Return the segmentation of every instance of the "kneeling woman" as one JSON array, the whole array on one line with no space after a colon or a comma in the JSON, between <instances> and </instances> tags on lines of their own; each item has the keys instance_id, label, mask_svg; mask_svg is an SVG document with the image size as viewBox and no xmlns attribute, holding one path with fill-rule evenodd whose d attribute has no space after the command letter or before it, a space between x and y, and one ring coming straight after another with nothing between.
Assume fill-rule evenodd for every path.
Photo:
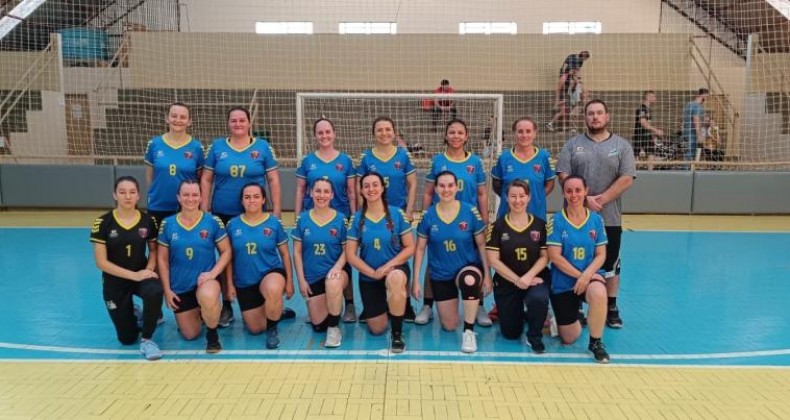
<instances>
[{"instance_id":1,"label":"kneeling woman","mask_svg":"<svg viewBox=\"0 0 790 420\"><path fill-rule=\"evenodd\" d=\"M350 220L346 248L346 259L359 273L359 288L364 308L362 317L366 319L369 331L375 335L383 334L386 329L388 312L391 320L391 351L396 354L405 351L405 343L402 337L402 324L407 302L406 283L410 275L408 261L414 253L414 240L411 227L404 212L398 208L387 204L384 178L379 174L372 171L363 175L360 180L362 200L362 209Z\"/></svg>"},{"instance_id":2,"label":"kneeling woman","mask_svg":"<svg viewBox=\"0 0 790 420\"><path fill-rule=\"evenodd\" d=\"M343 307L343 293L350 279L350 271L345 271L346 263L344 248L346 244L346 232L345 215L331 208L330 204L334 196L332 183L327 179L319 178L314 181L310 190L312 209L299 214L293 234L294 261L300 292L306 300L311 323L314 331L327 333L324 346L330 348L339 347L343 338L339 328L340 314Z\"/></svg>"},{"instance_id":3,"label":"kneeling woman","mask_svg":"<svg viewBox=\"0 0 790 420\"><path fill-rule=\"evenodd\" d=\"M138 181L134 177L124 176L116 180L113 195L116 202L116 208L95 220L91 231L90 240L94 245L94 254L96 265L102 272L103 297L110 317L115 327L118 340L125 345L132 345L138 340L138 335L142 335L140 350L149 361L161 358L162 354L157 345L151 340L156 327L162 302L163 292L155 270L157 250L156 245L157 232L156 223L152 217L138 210L136 206L140 198ZM138 295L143 301L142 329L138 325L132 295Z\"/></svg>"},{"instance_id":4,"label":"kneeling woman","mask_svg":"<svg viewBox=\"0 0 790 420\"><path fill-rule=\"evenodd\" d=\"M602 217L584 206L588 190L586 182L581 176L571 175L562 182L562 193L567 205L562 212L555 213L547 229L548 235L547 241L549 258L553 265L552 270L551 300L559 330L559 335L564 345L576 342L581 333L582 327L578 319L578 311L582 300L589 304L588 318L589 336L590 334L588 349L598 363L609 363L609 356L601 340L607 313L607 292L602 267L606 257L607 238Z\"/></svg>"},{"instance_id":5,"label":"kneeling woman","mask_svg":"<svg viewBox=\"0 0 790 420\"><path fill-rule=\"evenodd\" d=\"M283 310L283 293L289 300L293 295L292 270L287 236L280 220L276 216L263 212L263 207L266 201L266 192L260 184L253 182L245 185L241 192L241 202L245 213L229 220L227 228L233 252L233 260L226 270L228 296L230 300L237 298L245 325L249 332L256 335L267 330L266 348L275 350L280 344L277 326Z\"/></svg>"},{"instance_id":6,"label":"kneeling woman","mask_svg":"<svg viewBox=\"0 0 790 420\"><path fill-rule=\"evenodd\" d=\"M473 330L481 294L481 290L486 295L491 293L492 285L485 253L485 225L476 207L456 199L457 179L453 172L443 171L436 176L435 188L440 200L426 211L417 228L418 239L414 263L415 273L412 289L413 296L418 300L421 292L420 270L427 247L428 255L428 266L431 271L431 283L440 321L444 330L451 331L457 328L459 321L458 301L459 289L463 301L464 327L461 351L467 353L477 352L476 336Z\"/></svg>"},{"instance_id":7,"label":"kneeling woman","mask_svg":"<svg viewBox=\"0 0 790 420\"><path fill-rule=\"evenodd\" d=\"M221 220L199 209L201 194L199 183L193 180L184 180L178 190L178 200L181 211L175 215L164 219L158 237L159 250L158 255L158 268L164 291L166 305L174 311L179 330L183 337L188 340L195 340L202 331L201 317L207 328L206 338L207 342L206 349L207 353L218 353L221 349L217 329L221 308L220 299L220 285L217 278L231 260L231 248ZM218 260L215 253L218 249L220 255Z\"/></svg>"},{"instance_id":8,"label":"kneeling woman","mask_svg":"<svg viewBox=\"0 0 790 420\"><path fill-rule=\"evenodd\" d=\"M547 267L548 259L546 248L546 224L544 220L526 211L530 198L530 186L525 180L515 179L504 191L506 195L508 212L493 224L487 236L487 256L491 267L495 270L494 283L494 295L499 313L499 321L502 334L506 339L518 339L524 329L525 315L524 309L527 308L526 319L528 326L526 342L535 353L542 353L546 351L542 341L542 328L548 312L549 290L549 280Z\"/></svg>"}]
</instances>

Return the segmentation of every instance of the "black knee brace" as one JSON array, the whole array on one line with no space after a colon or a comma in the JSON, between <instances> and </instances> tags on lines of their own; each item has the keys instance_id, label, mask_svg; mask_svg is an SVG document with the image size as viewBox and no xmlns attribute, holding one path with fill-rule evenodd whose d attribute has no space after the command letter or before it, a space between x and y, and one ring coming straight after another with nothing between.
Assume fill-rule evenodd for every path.
<instances>
[{"instance_id":1,"label":"black knee brace","mask_svg":"<svg viewBox=\"0 0 790 420\"><path fill-rule=\"evenodd\" d=\"M312 329L313 327L314 332L321 333L326 332L328 328L328 322L329 324L328 315L321 323L317 324L312 324L311 322Z\"/></svg>"},{"instance_id":2,"label":"black knee brace","mask_svg":"<svg viewBox=\"0 0 790 420\"><path fill-rule=\"evenodd\" d=\"M468 267L464 267L455 278L463 300L476 300L480 299L482 280L481 274L475 270ZM472 276L475 282L471 285L468 285L465 280L465 276Z\"/></svg>"}]
</instances>

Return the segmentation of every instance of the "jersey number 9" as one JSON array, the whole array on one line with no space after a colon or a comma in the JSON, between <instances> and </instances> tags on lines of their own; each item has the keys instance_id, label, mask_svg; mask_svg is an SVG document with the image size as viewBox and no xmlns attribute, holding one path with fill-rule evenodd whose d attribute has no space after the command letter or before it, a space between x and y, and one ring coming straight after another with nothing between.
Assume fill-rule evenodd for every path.
<instances>
[{"instance_id":1,"label":"jersey number 9","mask_svg":"<svg viewBox=\"0 0 790 420\"><path fill-rule=\"evenodd\" d=\"M192 260L194 256L194 251L192 247L189 247L185 249L185 253L188 259L188 260Z\"/></svg>"}]
</instances>

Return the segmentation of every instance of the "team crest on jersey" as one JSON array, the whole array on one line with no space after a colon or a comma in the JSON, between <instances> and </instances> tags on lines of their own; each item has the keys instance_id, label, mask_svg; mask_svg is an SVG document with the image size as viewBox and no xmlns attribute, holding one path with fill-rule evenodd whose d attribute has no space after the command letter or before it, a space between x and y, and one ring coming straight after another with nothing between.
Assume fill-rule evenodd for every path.
<instances>
[{"instance_id":1,"label":"team crest on jersey","mask_svg":"<svg viewBox=\"0 0 790 420\"><path fill-rule=\"evenodd\" d=\"M187 159L192 159L193 157L193 153L189 151L185 151L184 153L184 157Z\"/></svg>"},{"instance_id":2,"label":"team crest on jersey","mask_svg":"<svg viewBox=\"0 0 790 420\"><path fill-rule=\"evenodd\" d=\"M394 165L395 170L400 170L401 168L401 163L399 162L395 162Z\"/></svg>"},{"instance_id":3,"label":"team crest on jersey","mask_svg":"<svg viewBox=\"0 0 790 420\"><path fill-rule=\"evenodd\" d=\"M206 239L207 238L209 234L208 230L204 230L206 229L199 231L199 234L202 239Z\"/></svg>"},{"instance_id":4,"label":"team crest on jersey","mask_svg":"<svg viewBox=\"0 0 790 420\"><path fill-rule=\"evenodd\" d=\"M597 232L594 230L590 230L589 233L590 238L594 240L594 242L597 238Z\"/></svg>"},{"instance_id":5,"label":"team crest on jersey","mask_svg":"<svg viewBox=\"0 0 790 420\"><path fill-rule=\"evenodd\" d=\"M474 174L475 171L475 167L472 165L467 165L466 168L467 173L470 174Z\"/></svg>"},{"instance_id":6,"label":"team crest on jersey","mask_svg":"<svg viewBox=\"0 0 790 420\"><path fill-rule=\"evenodd\" d=\"M148 234L148 229L146 228L138 228L138 233L139 237L144 239L147 238Z\"/></svg>"},{"instance_id":7,"label":"team crest on jersey","mask_svg":"<svg viewBox=\"0 0 790 420\"><path fill-rule=\"evenodd\" d=\"M250 154L253 159L257 159L260 155L260 152L256 150L252 150Z\"/></svg>"},{"instance_id":8,"label":"team crest on jersey","mask_svg":"<svg viewBox=\"0 0 790 420\"><path fill-rule=\"evenodd\" d=\"M271 236L272 234L272 229L267 227L263 229L263 234L266 236Z\"/></svg>"},{"instance_id":9,"label":"team crest on jersey","mask_svg":"<svg viewBox=\"0 0 790 420\"><path fill-rule=\"evenodd\" d=\"M330 237L337 237L338 233L337 229L333 228L329 230L329 233Z\"/></svg>"},{"instance_id":10,"label":"team crest on jersey","mask_svg":"<svg viewBox=\"0 0 790 420\"><path fill-rule=\"evenodd\" d=\"M344 165L341 163L337 163L335 166L336 171L341 172L344 170Z\"/></svg>"},{"instance_id":11,"label":"team crest on jersey","mask_svg":"<svg viewBox=\"0 0 790 420\"><path fill-rule=\"evenodd\" d=\"M540 239L540 232L535 230L531 230L533 231L530 231L530 236L531 240L536 242L537 241Z\"/></svg>"},{"instance_id":12,"label":"team crest on jersey","mask_svg":"<svg viewBox=\"0 0 790 420\"><path fill-rule=\"evenodd\" d=\"M461 231L467 231L468 227L468 223L465 221L461 221L458 226Z\"/></svg>"},{"instance_id":13,"label":"team crest on jersey","mask_svg":"<svg viewBox=\"0 0 790 420\"><path fill-rule=\"evenodd\" d=\"M109 234L109 237L112 238L117 238L119 236L117 230L113 229L112 229Z\"/></svg>"},{"instance_id":14,"label":"team crest on jersey","mask_svg":"<svg viewBox=\"0 0 790 420\"><path fill-rule=\"evenodd\" d=\"M541 173L542 171L542 166L540 164L537 164L533 165L533 171L537 174Z\"/></svg>"}]
</instances>

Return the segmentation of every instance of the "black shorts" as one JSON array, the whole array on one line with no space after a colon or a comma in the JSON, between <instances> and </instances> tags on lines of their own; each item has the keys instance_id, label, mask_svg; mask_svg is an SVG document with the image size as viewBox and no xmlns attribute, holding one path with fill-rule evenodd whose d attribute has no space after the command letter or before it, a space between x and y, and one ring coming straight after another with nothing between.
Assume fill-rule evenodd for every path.
<instances>
[{"instance_id":1,"label":"black shorts","mask_svg":"<svg viewBox=\"0 0 790 420\"><path fill-rule=\"evenodd\" d=\"M310 292L309 297L324 295L326 292L326 277L323 277L313 283L309 284L311 293ZM346 264L343 268L347 275L350 282L352 273L350 264Z\"/></svg>"},{"instance_id":2,"label":"black shorts","mask_svg":"<svg viewBox=\"0 0 790 420\"><path fill-rule=\"evenodd\" d=\"M177 295L180 301L177 302L178 308L173 311L176 314L189 311L199 307L198 301L196 295L196 288L194 290L178 294Z\"/></svg>"},{"instance_id":3,"label":"black shorts","mask_svg":"<svg viewBox=\"0 0 790 420\"><path fill-rule=\"evenodd\" d=\"M178 212L176 211L160 211L148 210L147 213L155 219L157 226L157 228L161 226L161 222L166 218L176 214Z\"/></svg>"},{"instance_id":4,"label":"black shorts","mask_svg":"<svg viewBox=\"0 0 790 420\"><path fill-rule=\"evenodd\" d=\"M557 324L561 326L571 325L578 320L580 306L582 302L586 302L585 294L579 295L575 294L573 290L569 291L550 295L551 306L552 306Z\"/></svg>"},{"instance_id":5,"label":"black shorts","mask_svg":"<svg viewBox=\"0 0 790 420\"><path fill-rule=\"evenodd\" d=\"M242 312L260 307L265 304L265 299L260 290L260 282L259 284L246 287L241 287L236 289L237 301ZM278 273L285 278L285 270L280 268L276 268L265 272L261 279L272 273Z\"/></svg>"},{"instance_id":6,"label":"black shorts","mask_svg":"<svg viewBox=\"0 0 790 420\"><path fill-rule=\"evenodd\" d=\"M359 290L363 305L363 314L359 317L365 319L373 318L388 312L386 281L384 279L371 281L359 280ZM407 263L396 267L395 270L403 271L407 279L410 279L411 271Z\"/></svg>"},{"instance_id":7,"label":"black shorts","mask_svg":"<svg viewBox=\"0 0 790 420\"><path fill-rule=\"evenodd\" d=\"M449 280L441 280L433 279L429 280L433 289L434 301L439 302L455 299L459 299L459 289L454 278ZM482 266L475 264L471 265L479 269L482 274L484 271Z\"/></svg>"},{"instance_id":8,"label":"black shorts","mask_svg":"<svg viewBox=\"0 0 790 420\"><path fill-rule=\"evenodd\" d=\"M602 268L605 272L604 278L609 278L620 274L620 253L622 230L622 226L606 226L605 229L607 234L608 242L606 246L606 258Z\"/></svg>"}]
</instances>

